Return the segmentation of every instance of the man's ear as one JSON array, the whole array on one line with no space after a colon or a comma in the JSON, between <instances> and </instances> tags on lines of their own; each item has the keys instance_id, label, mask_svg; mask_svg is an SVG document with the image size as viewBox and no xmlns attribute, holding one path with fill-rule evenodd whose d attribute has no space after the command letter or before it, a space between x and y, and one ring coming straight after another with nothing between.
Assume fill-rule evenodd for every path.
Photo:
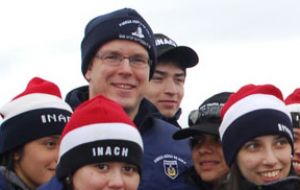
<instances>
[{"instance_id":1,"label":"man's ear","mask_svg":"<svg viewBox=\"0 0 300 190\"><path fill-rule=\"evenodd\" d=\"M89 82L91 78L91 72L93 64L93 62L92 60L89 64L85 74L84 75L85 79Z\"/></svg>"},{"instance_id":2,"label":"man's ear","mask_svg":"<svg viewBox=\"0 0 300 190\"><path fill-rule=\"evenodd\" d=\"M21 155L19 151L17 151L13 153L13 160L15 161L19 161L21 159Z\"/></svg>"}]
</instances>

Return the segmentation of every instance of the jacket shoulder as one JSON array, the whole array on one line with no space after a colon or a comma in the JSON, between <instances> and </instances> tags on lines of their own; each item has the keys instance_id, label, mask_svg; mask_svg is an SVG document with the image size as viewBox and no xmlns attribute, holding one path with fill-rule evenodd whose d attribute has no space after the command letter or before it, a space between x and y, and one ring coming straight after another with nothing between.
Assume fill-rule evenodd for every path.
<instances>
[{"instance_id":1,"label":"jacket shoulder","mask_svg":"<svg viewBox=\"0 0 300 190\"><path fill-rule=\"evenodd\" d=\"M59 181L55 175L54 177L50 179L51 180L37 188L37 190L64 190L64 186L63 186L62 182Z\"/></svg>"}]
</instances>

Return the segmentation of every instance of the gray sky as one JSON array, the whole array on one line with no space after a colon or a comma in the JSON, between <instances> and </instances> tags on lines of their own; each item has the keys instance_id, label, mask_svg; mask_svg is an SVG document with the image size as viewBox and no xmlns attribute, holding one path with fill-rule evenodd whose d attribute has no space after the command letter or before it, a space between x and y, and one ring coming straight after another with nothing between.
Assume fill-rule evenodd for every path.
<instances>
[{"instance_id":1,"label":"gray sky","mask_svg":"<svg viewBox=\"0 0 300 190\"><path fill-rule=\"evenodd\" d=\"M0 106L22 91L29 80L35 75L52 81L59 85L64 96L70 90L78 86L87 84L81 74L80 43L83 36L84 27L91 18L120 8L127 7L135 8L148 22L152 27L153 31L163 33L175 40L180 45L186 45L191 47L199 54L200 62L196 67L189 69L185 89L185 96L182 103L183 113L180 121L185 127L188 114L192 109L196 109L205 99L214 94L223 91L236 91L243 85L251 83L258 84L271 83L280 88L285 96L292 92L295 88L300 87L300 23L300 0L294 0L194 0L154 0L150 1L138 0L90 0L86 1L64 0L41 1L37 0L13 0L7 1L3 0L0 7L0 66L1 85Z\"/></svg>"}]
</instances>

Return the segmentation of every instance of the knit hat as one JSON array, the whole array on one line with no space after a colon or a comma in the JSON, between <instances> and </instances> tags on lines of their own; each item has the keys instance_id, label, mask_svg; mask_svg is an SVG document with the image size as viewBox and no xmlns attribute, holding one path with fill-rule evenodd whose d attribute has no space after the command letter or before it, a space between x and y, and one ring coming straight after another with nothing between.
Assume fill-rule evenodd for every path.
<instances>
[{"instance_id":1,"label":"knit hat","mask_svg":"<svg viewBox=\"0 0 300 190\"><path fill-rule=\"evenodd\" d=\"M234 162L239 149L247 142L257 137L268 135L278 135L286 137L293 150L293 134L291 117L283 101L283 97L281 92L277 87L268 84L264 85L254 85L250 84L242 87L235 93L231 95L221 110L221 115L223 118L219 131L221 139L225 160L230 167Z\"/></svg>"},{"instance_id":2,"label":"knit hat","mask_svg":"<svg viewBox=\"0 0 300 190\"><path fill-rule=\"evenodd\" d=\"M100 95L99 95L79 105L74 112L69 122L66 126L62 134L60 148L58 164L56 172L58 179L63 179L73 173L82 166L104 162L110 162L119 161L129 163L137 166L141 173L141 169L143 154L143 148L142 139L134 123L124 111L122 107L116 103Z\"/></svg>"},{"instance_id":3,"label":"knit hat","mask_svg":"<svg viewBox=\"0 0 300 190\"><path fill-rule=\"evenodd\" d=\"M149 55L150 61L150 78L152 76L156 62L156 51L155 42L152 30L148 24L140 14L136 10L128 8L124 8L112 12L107 14L101 15L91 20L87 25L85 29L85 35L83 39L81 45L82 65L81 69L84 76L92 58L98 49L100 47L107 42L112 40L119 39L130 40L140 44L147 50Z\"/></svg>"},{"instance_id":4,"label":"knit hat","mask_svg":"<svg viewBox=\"0 0 300 190\"><path fill-rule=\"evenodd\" d=\"M285 99L285 102L289 111L291 114L293 123L293 127L296 128L300 128L300 88L297 88Z\"/></svg>"},{"instance_id":5,"label":"knit hat","mask_svg":"<svg viewBox=\"0 0 300 190\"><path fill-rule=\"evenodd\" d=\"M3 117L3 122L1 123L0 134L0 154L4 153L33 140L52 135L60 135L65 125L68 121L72 113L72 110L70 106L62 100L60 91L57 85L49 81L36 77L30 80L24 92L18 95L0 109L1 116Z\"/></svg>"},{"instance_id":6,"label":"knit hat","mask_svg":"<svg viewBox=\"0 0 300 190\"><path fill-rule=\"evenodd\" d=\"M231 93L229 92L222 92L217 94L216 94L206 100L201 104L197 110L195 110L191 111L188 118L189 128L185 128L180 130L175 133L174 132L173 138L176 139L183 139L185 138L197 136L204 133L207 134L219 136L219 134L218 129L221 123L221 118L220 111L226 101Z\"/></svg>"},{"instance_id":7,"label":"knit hat","mask_svg":"<svg viewBox=\"0 0 300 190\"><path fill-rule=\"evenodd\" d=\"M186 46L177 46L176 42L174 41L170 38L163 34L159 33L153 35L155 36L155 41L157 49L158 55L158 59L163 58L161 57L170 58L177 60L180 65L181 68L184 69L192 67L194 67L198 62L199 61L197 53L191 48Z\"/></svg>"}]
</instances>

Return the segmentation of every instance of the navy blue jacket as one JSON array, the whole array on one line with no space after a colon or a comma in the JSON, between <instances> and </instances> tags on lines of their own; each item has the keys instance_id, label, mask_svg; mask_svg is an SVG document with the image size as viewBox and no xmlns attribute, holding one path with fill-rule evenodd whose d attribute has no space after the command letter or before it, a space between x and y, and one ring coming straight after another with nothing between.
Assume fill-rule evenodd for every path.
<instances>
[{"instance_id":1,"label":"navy blue jacket","mask_svg":"<svg viewBox=\"0 0 300 190\"><path fill-rule=\"evenodd\" d=\"M179 123L178 121L180 117L182 112L181 108L179 108L173 117L169 118L162 116L161 120L162 119L181 129L182 128Z\"/></svg>"},{"instance_id":2,"label":"navy blue jacket","mask_svg":"<svg viewBox=\"0 0 300 190\"><path fill-rule=\"evenodd\" d=\"M60 181L54 176L48 183L44 184L37 189L38 190L65 190L68 188L65 188L61 181Z\"/></svg>"}]
</instances>

